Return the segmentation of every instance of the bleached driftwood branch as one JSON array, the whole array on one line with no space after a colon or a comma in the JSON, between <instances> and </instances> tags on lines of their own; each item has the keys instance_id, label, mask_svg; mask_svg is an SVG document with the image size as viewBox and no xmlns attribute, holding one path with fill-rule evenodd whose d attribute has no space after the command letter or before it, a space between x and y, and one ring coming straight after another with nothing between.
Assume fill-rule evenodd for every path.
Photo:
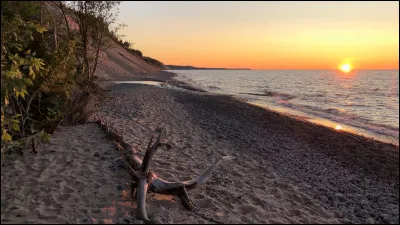
<instances>
[{"instance_id":1,"label":"bleached driftwood branch","mask_svg":"<svg viewBox=\"0 0 400 225\"><path fill-rule=\"evenodd\" d=\"M137 218L149 222L149 219L145 208L147 192L151 191L155 193L164 194L176 195L182 200L182 204L188 209L191 210L195 209L195 206L189 197L187 191L196 187L204 183L212 174L223 160L230 159L230 156L225 156L221 157L213 163L203 172L196 178L191 180L171 182L158 177L155 173L150 170L150 165L154 155L158 148L162 147L166 147L167 149L171 149L171 145L161 142L161 138L163 134L163 130L159 129L156 137L152 136L148 145L145 155L142 160L136 156L136 152L129 150L129 146L118 133L111 131L107 125L100 120L98 120L103 129L105 129L119 144L118 148L124 152L125 163L133 179L131 187L132 202L136 199L137 207Z\"/></svg>"}]
</instances>

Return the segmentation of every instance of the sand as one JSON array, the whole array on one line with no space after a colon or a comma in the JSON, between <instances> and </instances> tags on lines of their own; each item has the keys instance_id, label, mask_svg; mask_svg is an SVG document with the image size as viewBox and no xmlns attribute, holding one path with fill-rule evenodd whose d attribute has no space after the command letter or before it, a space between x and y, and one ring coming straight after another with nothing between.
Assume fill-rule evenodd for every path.
<instances>
[{"instance_id":1,"label":"sand","mask_svg":"<svg viewBox=\"0 0 400 225\"><path fill-rule=\"evenodd\" d=\"M38 155L26 151L23 156L8 155L2 160L1 173L1 223L113 223L126 221L133 222L139 222L131 218L131 213L135 211L130 202L128 184L130 177L126 172L120 159L118 152L97 124L86 124L77 126L61 127L52 138L51 143L40 146Z\"/></svg>"},{"instance_id":2,"label":"sand","mask_svg":"<svg viewBox=\"0 0 400 225\"><path fill-rule=\"evenodd\" d=\"M206 168L214 160L223 155L235 156L233 160L223 162L205 184L188 192L199 209L195 212L187 211L176 197L149 193L147 200L147 209L150 219L157 223L371 223L399 223L399 160L398 147L304 122L238 101L230 97L189 90L182 91L139 84L117 84L103 83L110 97L105 100L101 109L93 115L93 119L100 117L111 127L120 131L125 139L142 155L155 128L162 127L166 130L165 142L172 144L173 148L169 151L160 149L156 154L151 168L160 176L171 181L176 179L183 180L193 178ZM72 127L63 127L55 133L51 144L41 146L39 155L27 153L22 157L4 162L1 173L2 184L1 217L2 223L30 222L47 223L53 222L60 223L135 223L135 204L131 204L127 194L130 178L127 171L123 169L116 148L95 123ZM163 73L149 77L158 80L171 80L171 74Z\"/></svg>"}]
</instances>

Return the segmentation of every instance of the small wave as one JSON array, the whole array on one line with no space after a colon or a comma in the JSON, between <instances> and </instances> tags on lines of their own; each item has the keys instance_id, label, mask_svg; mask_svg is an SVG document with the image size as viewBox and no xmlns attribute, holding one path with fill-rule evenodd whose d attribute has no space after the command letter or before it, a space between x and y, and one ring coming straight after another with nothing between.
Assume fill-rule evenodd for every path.
<instances>
[{"instance_id":1,"label":"small wave","mask_svg":"<svg viewBox=\"0 0 400 225\"><path fill-rule=\"evenodd\" d=\"M334 97L345 98L349 98L349 95L348 94L338 93L333 94L336 96ZM358 96L357 99L360 99Z\"/></svg>"},{"instance_id":2,"label":"small wave","mask_svg":"<svg viewBox=\"0 0 400 225\"><path fill-rule=\"evenodd\" d=\"M345 103L344 106L351 107L368 107L366 105L362 104L354 104L350 102L349 103Z\"/></svg>"},{"instance_id":3,"label":"small wave","mask_svg":"<svg viewBox=\"0 0 400 225\"><path fill-rule=\"evenodd\" d=\"M295 98L295 96L293 95L288 94L284 93L274 92L268 91L264 91L264 93L238 93L241 94L245 94L257 96L264 96L278 98L278 100L286 100L284 101L290 100Z\"/></svg>"},{"instance_id":4,"label":"small wave","mask_svg":"<svg viewBox=\"0 0 400 225\"><path fill-rule=\"evenodd\" d=\"M339 122L344 124L348 124L355 127L367 130L373 132L392 136L398 134L398 127L382 124L375 123L369 119L358 116L354 114L341 109L333 108L324 109L317 107L305 105L293 105L292 103L291 108L319 117Z\"/></svg>"},{"instance_id":5,"label":"small wave","mask_svg":"<svg viewBox=\"0 0 400 225\"><path fill-rule=\"evenodd\" d=\"M346 110L338 108L329 108L327 109L322 109L322 111L332 114L337 115L342 115L351 116L355 116L353 115L345 115L349 113L346 113Z\"/></svg>"},{"instance_id":6,"label":"small wave","mask_svg":"<svg viewBox=\"0 0 400 225\"><path fill-rule=\"evenodd\" d=\"M304 96L309 97L324 97L327 95L321 94L304 94Z\"/></svg>"},{"instance_id":7,"label":"small wave","mask_svg":"<svg viewBox=\"0 0 400 225\"><path fill-rule=\"evenodd\" d=\"M357 115L348 112L344 109L338 108L327 108L325 109L313 106L305 105L299 105L295 107L299 108L301 110L307 110L310 114L310 109L312 113L313 114L317 116L321 116L323 115L321 113L327 114L344 117L345 118L355 118L356 116ZM327 118L327 115L324 115L323 117Z\"/></svg>"},{"instance_id":8,"label":"small wave","mask_svg":"<svg viewBox=\"0 0 400 225\"><path fill-rule=\"evenodd\" d=\"M368 124L369 125L375 128L376 129L383 129L388 131L393 132L398 134L399 130L398 127L393 126L385 124L381 124L375 123L371 121L369 121Z\"/></svg>"},{"instance_id":9,"label":"small wave","mask_svg":"<svg viewBox=\"0 0 400 225\"><path fill-rule=\"evenodd\" d=\"M295 97L294 95L286 94L279 93L275 96L272 97L277 97L281 99L282 100L283 100L287 101L295 98Z\"/></svg>"},{"instance_id":10,"label":"small wave","mask_svg":"<svg viewBox=\"0 0 400 225\"><path fill-rule=\"evenodd\" d=\"M216 86L211 85L207 87L210 89L213 90L219 90L220 88Z\"/></svg>"},{"instance_id":11,"label":"small wave","mask_svg":"<svg viewBox=\"0 0 400 225\"><path fill-rule=\"evenodd\" d=\"M258 96L270 96L270 95L255 93L238 93L240 94L244 94Z\"/></svg>"}]
</instances>

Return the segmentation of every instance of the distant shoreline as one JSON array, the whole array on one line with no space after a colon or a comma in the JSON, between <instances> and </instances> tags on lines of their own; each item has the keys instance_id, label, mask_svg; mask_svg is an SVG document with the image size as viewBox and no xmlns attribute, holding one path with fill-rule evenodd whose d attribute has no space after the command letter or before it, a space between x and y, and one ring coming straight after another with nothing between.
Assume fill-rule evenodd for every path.
<instances>
[{"instance_id":1,"label":"distant shoreline","mask_svg":"<svg viewBox=\"0 0 400 225\"><path fill-rule=\"evenodd\" d=\"M166 69L175 70L252 70L248 68L214 68L200 67L188 66L170 65L164 65L168 68Z\"/></svg>"}]
</instances>

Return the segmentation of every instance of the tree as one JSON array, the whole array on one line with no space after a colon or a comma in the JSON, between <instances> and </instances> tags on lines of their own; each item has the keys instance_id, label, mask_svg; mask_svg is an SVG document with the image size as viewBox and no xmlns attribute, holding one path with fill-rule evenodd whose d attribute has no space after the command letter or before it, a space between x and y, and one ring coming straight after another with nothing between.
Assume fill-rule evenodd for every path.
<instances>
[{"instance_id":1,"label":"tree","mask_svg":"<svg viewBox=\"0 0 400 225\"><path fill-rule=\"evenodd\" d=\"M110 32L110 25L114 23L116 20L118 13L116 7L121 3L118 1L64 1L60 3L60 7L63 12L63 15L68 26L67 17L64 11L64 7L67 6L72 10L71 14L73 19L79 26L77 31L79 39L78 52L81 72L83 76L80 82L83 86L87 86L93 81L98 62L100 50L101 50L107 40L107 36ZM69 32L73 32L69 29L68 27Z\"/></svg>"},{"instance_id":2,"label":"tree","mask_svg":"<svg viewBox=\"0 0 400 225\"><path fill-rule=\"evenodd\" d=\"M59 7L65 22L65 24L71 40L77 37L76 58L78 62L77 66L78 74L76 81L80 89L75 89L72 97L70 103L69 113L66 121L71 124L76 124L85 122L93 110L86 108L90 100L94 95L95 87L94 80L101 50L106 47L106 43L110 41L111 31L111 26L116 20L118 13L117 6L121 3L117 1L59 1ZM119 27L117 27L113 32L115 35Z\"/></svg>"},{"instance_id":3,"label":"tree","mask_svg":"<svg viewBox=\"0 0 400 225\"><path fill-rule=\"evenodd\" d=\"M125 49L129 49L131 45L131 43L126 41L125 42L124 41L122 45Z\"/></svg>"}]
</instances>

